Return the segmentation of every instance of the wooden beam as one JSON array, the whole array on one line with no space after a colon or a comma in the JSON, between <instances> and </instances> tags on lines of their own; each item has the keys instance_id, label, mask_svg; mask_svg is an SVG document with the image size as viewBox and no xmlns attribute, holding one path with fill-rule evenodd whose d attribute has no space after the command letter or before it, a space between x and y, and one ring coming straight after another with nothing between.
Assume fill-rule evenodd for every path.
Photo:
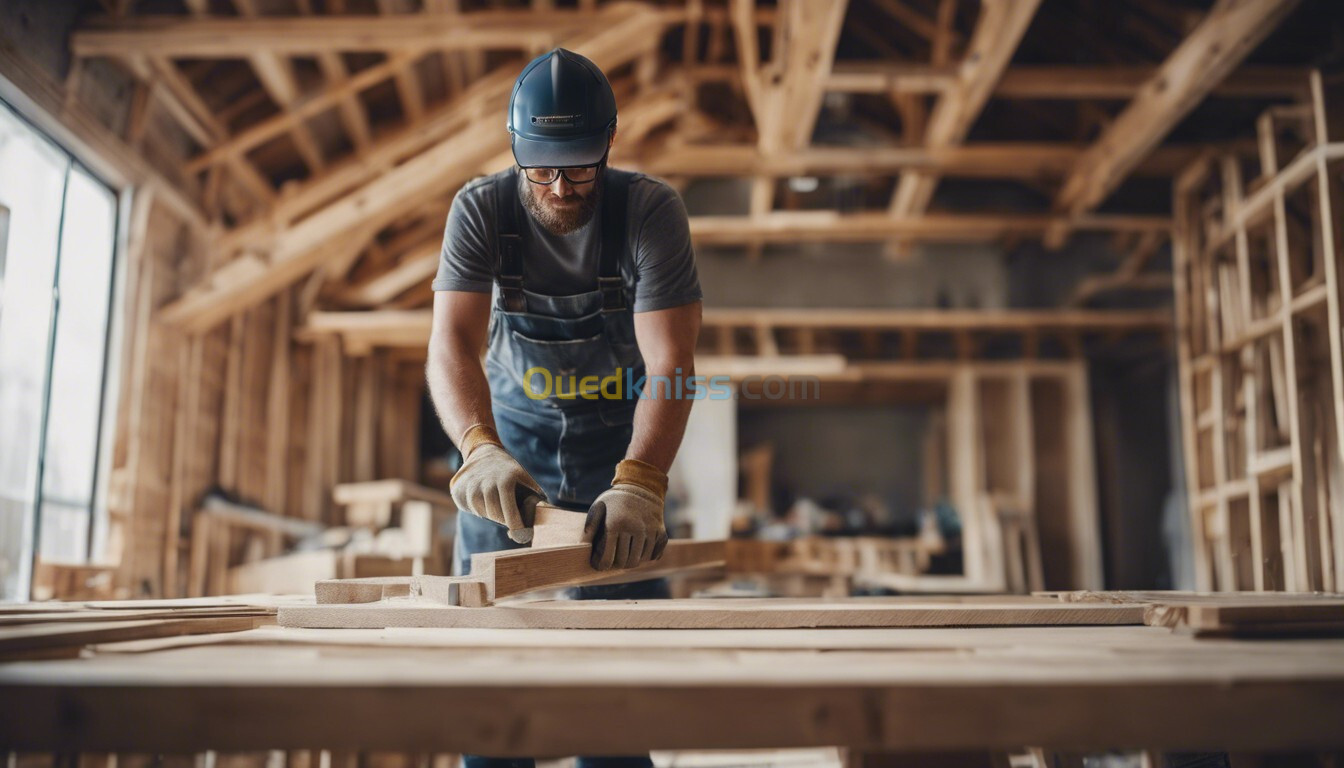
<instances>
[{"instance_id":1,"label":"wooden beam","mask_svg":"<svg viewBox=\"0 0 1344 768\"><path fill-rule=\"evenodd\" d=\"M416 285L429 282L437 272L442 243L436 239L422 245L406 255L394 266L363 283L351 286L339 294L338 301L349 306L375 307L386 304Z\"/></svg>"},{"instance_id":2,"label":"wooden beam","mask_svg":"<svg viewBox=\"0 0 1344 768\"><path fill-rule=\"evenodd\" d=\"M386 60L362 70L353 76L345 77L345 68L337 54L319 57L319 63L332 81L327 89L296 104L292 109L263 120L225 141L211 147L187 163L188 171L195 172L222 161L230 156L247 152L283 133L293 130L298 123L340 105L343 113L354 109L354 119L362 122L354 127L355 142L357 146L361 136L368 142L367 117L359 103L357 94L394 76L396 69L414 56L414 52L401 51L390 54Z\"/></svg>"},{"instance_id":3,"label":"wooden beam","mask_svg":"<svg viewBox=\"0 0 1344 768\"><path fill-rule=\"evenodd\" d=\"M471 577L483 580L487 586L487 605L497 600L534 591L589 584L609 584L630 582L690 569L722 568L726 563L725 541L681 541L668 541L661 560L645 562L634 568L608 571L597 571L589 564L593 547L589 544L536 549L530 548L472 555Z\"/></svg>"},{"instance_id":4,"label":"wooden beam","mask_svg":"<svg viewBox=\"0 0 1344 768\"><path fill-rule=\"evenodd\" d=\"M1079 216L1102 202L1124 180L1133 168L1259 44L1297 4L1297 0L1219 0L1198 27L1185 39L1075 166L1056 198L1055 208L1071 217ZM1049 243L1062 244L1067 228L1052 231Z\"/></svg>"},{"instance_id":5,"label":"wooden beam","mask_svg":"<svg viewBox=\"0 0 1344 768\"><path fill-rule=\"evenodd\" d=\"M261 52L309 57L324 52L419 50L520 50L525 52L552 47L560 38L603 23L605 13L569 10L541 11L487 10L451 15L429 14L310 16L250 18L186 18L178 16L142 16L123 19L94 19L71 35L71 51L78 57L133 55L190 58L238 58ZM680 14L651 11L671 24Z\"/></svg>"},{"instance_id":6,"label":"wooden beam","mask_svg":"<svg viewBox=\"0 0 1344 768\"><path fill-rule=\"evenodd\" d=\"M968 144L937 148L894 146L856 147L807 147L789 153L762 154L757 147L747 144L680 144L649 151L647 158L632 158L630 164L657 176L722 176L887 175L908 170L924 170L961 177L1038 179L1062 177L1069 172L1087 147L1060 143L1015 142L987 144ZM1173 176L1203 150L1202 146L1174 146L1160 148L1135 170L1150 176Z\"/></svg>"},{"instance_id":7,"label":"wooden beam","mask_svg":"<svg viewBox=\"0 0 1344 768\"><path fill-rule=\"evenodd\" d=\"M341 92L337 99L339 104L341 121L357 154L363 154L368 148L371 142L371 130L367 114L355 91L344 87L349 82L349 73L341 56L334 52L325 52L317 55L317 61L327 81L328 90Z\"/></svg>"},{"instance_id":8,"label":"wooden beam","mask_svg":"<svg viewBox=\"0 0 1344 768\"><path fill-rule=\"evenodd\" d=\"M788 211L756 216L694 216L690 218L692 238L698 245L742 245L757 242L883 242L894 239L928 242L980 242L993 241L1008 235L1040 236L1062 219L1047 215L1015 214L978 215L928 214L918 218L896 218L886 214L871 212L844 214L833 211ZM1089 229L1100 231L1168 231L1171 221L1164 217L1126 215L1094 216L1079 221Z\"/></svg>"},{"instance_id":9,"label":"wooden beam","mask_svg":"<svg viewBox=\"0 0 1344 768\"><path fill-rule=\"evenodd\" d=\"M1169 311L1024 310L980 311L932 310L756 309L706 309L702 323L706 329L748 329L883 330L915 332L977 331L1007 333L1047 331L1098 332L1163 331L1172 325ZM375 347L423 348L428 345L431 323L431 310L385 310L311 313L295 334L300 340L311 341L337 336L348 355L368 354ZM791 357L815 357L823 367L835 364L832 356L780 356L781 361Z\"/></svg>"},{"instance_id":10,"label":"wooden beam","mask_svg":"<svg viewBox=\"0 0 1344 768\"><path fill-rule=\"evenodd\" d=\"M415 59L410 59L397 68L394 77L395 85L402 108L403 115L407 122L415 123L421 120L425 109L424 96L420 80L415 70ZM380 13L387 17L402 11L408 10L405 5L394 0L378 0L377 5Z\"/></svg>"},{"instance_id":11,"label":"wooden beam","mask_svg":"<svg viewBox=\"0 0 1344 768\"><path fill-rule=\"evenodd\" d=\"M1158 75L1156 67L1140 66L1019 66L1008 69L993 93L995 98L1068 100L1081 99L1130 100ZM1227 98L1296 98L1304 96L1308 90L1308 71L1299 67L1281 66L1249 66L1240 69L1211 90L1211 94Z\"/></svg>"},{"instance_id":12,"label":"wooden beam","mask_svg":"<svg viewBox=\"0 0 1344 768\"><path fill-rule=\"evenodd\" d=\"M940 96L930 116L924 140L925 147L938 148L961 143L985 105L1009 62L1037 9L1041 0L986 0L982 5L979 18L955 85ZM893 194L889 210L893 217L918 217L927 210L937 183L937 176L915 172L903 174Z\"/></svg>"},{"instance_id":13,"label":"wooden beam","mask_svg":"<svg viewBox=\"0 0 1344 768\"><path fill-rule=\"evenodd\" d=\"M1018 65L1006 70L992 93L993 98L1045 100L1130 100L1156 75L1157 67L1132 65L1098 66L1070 65ZM825 90L835 92L885 94L940 94L954 87L958 82L957 67L884 61L850 61L836 63L825 84ZM1249 65L1240 68L1211 91L1213 95L1229 98L1302 98L1308 90L1308 70L1290 66ZM736 72L728 68L702 68L697 74L698 79L728 79L736 77Z\"/></svg>"},{"instance_id":14,"label":"wooden beam","mask_svg":"<svg viewBox=\"0 0 1344 768\"><path fill-rule=\"evenodd\" d=\"M163 86L156 92L159 100L178 123L197 143L206 148L228 142L228 131L200 97L192 83L184 76L173 61L162 58L148 59L142 56L131 56L125 60L133 72L145 82ZM269 204L275 200L275 188L253 165L240 155L230 154L221 158L234 178L255 198L263 204Z\"/></svg>"},{"instance_id":15,"label":"wooden beam","mask_svg":"<svg viewBox=\"0 0 1344 768\"><path fill-rule=\"evenodd\" d=\"M806 0L791 0L782 6L777 28L777 42L772 51L773 62L762 68L757 43L757 26L753 3L748 0L734 0L731 12L739 47L739 61L744 89L757 128L757 145L763 155L770 156L800 149L809 143L820 107L825 81L834 58L836 44L848 2L817 3ZM758 176L753 182L749 207L752 215L766 214L771 208L774 194L773 179Z\"/></svg>"},{"instance_id":16,"label":"wooden beam","mask_svg":"<svg viewBox=\"0 0 1344 768\"><path fill-rule=\"evenodd\" d=\"M936 19L931 19L919 11L911 7L903 0L874 0L875 5L906 28L911 30L931 43L940 36L940 30ZM954 39L959 36L955 32L951 35Z\"/></svg>"}]
</instances>

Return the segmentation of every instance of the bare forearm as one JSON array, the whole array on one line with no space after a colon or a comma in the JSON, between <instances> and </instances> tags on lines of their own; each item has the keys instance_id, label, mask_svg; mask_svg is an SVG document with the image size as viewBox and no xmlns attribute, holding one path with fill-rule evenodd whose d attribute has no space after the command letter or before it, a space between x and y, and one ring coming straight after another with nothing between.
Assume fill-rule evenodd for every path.
<instances>
[{"instance_id":1,"label":"bare forearm","mask_svg":"<svg viewBox=\"0 0 1344 768\"><path fill-rule=\"evenodd\" d=\"M689 381L694 375L693 357L669 370L649 370L645 385L646 399L641 399L636 406L632 437L626 456L653 465L664 472L668 471L680 447L693 401Z\"/></svg>"},{"instance_id":2,"label":"bare forearm","mask_svg":"<svg viewBox=\"0 0 1344 768\"><path fill-rule=\"evenodd\" d=\"M494 425L489 388L479 357L459 342L431 342L426 369L427 385L442 427L456 446L468 428L476 424Z\"/></svg>"}]
</instances>

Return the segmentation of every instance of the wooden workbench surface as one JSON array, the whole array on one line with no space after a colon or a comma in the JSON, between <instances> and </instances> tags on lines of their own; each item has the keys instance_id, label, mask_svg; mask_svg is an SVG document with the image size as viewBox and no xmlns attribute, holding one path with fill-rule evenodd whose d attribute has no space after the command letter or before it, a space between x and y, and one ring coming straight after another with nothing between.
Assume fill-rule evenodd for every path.
<instances>
[{"instance_id":1,"label":"wooden workbench surface","mask_svg":"<svg viewBox=\"0 0 1344 768\"><path fill-rule=\"evenodd\" d=\"M249 630L91 645L80 658L0 663L0 744L17 749L181 751L277 748L382 749L534 755L624 753L661 749L847 746L865 749L1148 748L1277 750L1330 748L1344 745L1344 639L1213 640L1143 625L953 628L674 630L491 629L481 628L307 629L268 625Z\"/></svg>"}]
</instances>

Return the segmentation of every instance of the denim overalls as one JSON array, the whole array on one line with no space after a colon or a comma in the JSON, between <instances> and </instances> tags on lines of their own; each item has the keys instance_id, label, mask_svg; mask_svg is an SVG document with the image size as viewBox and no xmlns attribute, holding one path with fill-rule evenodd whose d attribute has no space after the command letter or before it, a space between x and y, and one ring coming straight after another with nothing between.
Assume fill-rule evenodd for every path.
<instances>
[{"instance_id":1,"label":"denim overalls","mask_svg":"<svg viewBox=\"0 0 1344 768\"><path fill-rule=\"evenodd\" d=\"M600 260L595 290L570 296L549 296L526 290L523 284L523 258L529 247L517 170L499 175L492 181L496 215L496 289L485 365L497 430L504 445L541 486L551 504L586 512L596 497L609 488L616 464L624 457L632 435L633 416L638 395L627 390L644 375L644 363L635 339L632 307L633 261L626 249L627 199L631 173L605 168L602 182ZM508 538L505 527L468 513L457 515L454 573L469 573L471 554L520 547ZM669 596L665 580L571 590L571 595L582 598L648 598ZM572 395L574 383L588 376L607 378L619 375L621 398L556 397L557 391ZM549 397L529 397L524 374L543 367L553 379ZM537 396L545 391L545 377L533 373L531 393Z\"/></svg>"}]
</instances>

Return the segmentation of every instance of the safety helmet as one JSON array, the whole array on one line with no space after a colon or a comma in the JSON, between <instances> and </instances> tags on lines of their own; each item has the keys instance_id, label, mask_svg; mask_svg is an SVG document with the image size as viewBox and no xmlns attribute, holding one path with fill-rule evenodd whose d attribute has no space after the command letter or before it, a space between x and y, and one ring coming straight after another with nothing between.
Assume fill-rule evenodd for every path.
<instances>
[{"instance_id":1,"label":"safety helmet","mask_svg":"<svg viewBox=\"0 0 1344 768\"><path fill-rule=\"evenodd\" d=\"M532 60L517 77L510 100L507 125L515 159L520 167L562 167L592 165L599 163L607 150L609 134L615 129L617 111L614 93L604 73L589 59L566 49L557 48Z\"/></svg>"}]
</instances>

